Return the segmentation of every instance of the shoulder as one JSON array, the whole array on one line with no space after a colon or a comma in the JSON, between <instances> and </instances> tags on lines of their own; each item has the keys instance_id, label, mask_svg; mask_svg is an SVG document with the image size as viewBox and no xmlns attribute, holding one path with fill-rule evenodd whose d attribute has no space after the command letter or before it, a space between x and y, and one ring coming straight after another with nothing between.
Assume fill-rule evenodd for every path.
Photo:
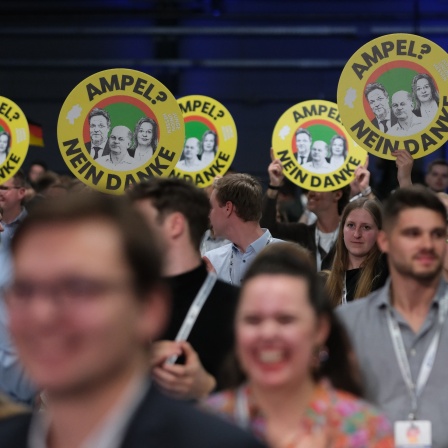
<instances>
[{"instance_id":1,"label":"shoulder","mask_svg":"<svg viewBox=\"0 0 448 448\"><path fill-rule=\"evenodd\" d=\"M213 261L216 261L227 255L231 253L232 249L232 243L229 243L212 250L206 252L204 255L206 257L213 263Z\"/></svg>"},{"instance_id":2,"label":"shoulder","mask_svg":"<svg viewBox=\"0 0 448 448\"><path fill-rule=\"evenodd\" d=\"M18 448L27 447L27 440L31 419L31 413L26 413L3 419L0 419L0 445L6 448L11 447Z\"/></svg>"},{"instance_id":3,"label":"shoulder","mask_svg":"<svg viewBox=\"0 0 448 448\"><path fill-rule=\"evenodd\" d=\"M239 447L262 447L251 435L215 416L198 409L192 404L171 399L152 388L132 421L123 445L127 447L137 446L137 441L152 440L155 446L175 447L184 448L188 447L201 448L214 447L218 448Z\"/></svg>"},{"instance_id":4,"label":"shoulder","mask_svg":"<svg viewBox=\"0 0 448 448\"><path fill-rule=\"evenodd\" d=\"M98 157L97 162L101 164L102 163L109 163L110 161L110 156L108 155L104 155L100 157Z\"/></svg>"},{"instance_id":5,"label":"shoulder","mask_svg":"<svg viewBox=\"0 0 448 448\"><path fill-rule=\"evenodd\" d=\"M86 142L85 145L86 148L89 152L91 148L91 142Z\"/></svg>"}]
</instances>

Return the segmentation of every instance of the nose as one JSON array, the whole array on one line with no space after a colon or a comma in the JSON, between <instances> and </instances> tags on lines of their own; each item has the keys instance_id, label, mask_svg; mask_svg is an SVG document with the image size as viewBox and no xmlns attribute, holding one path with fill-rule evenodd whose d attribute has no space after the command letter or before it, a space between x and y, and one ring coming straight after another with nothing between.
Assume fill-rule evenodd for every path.
<instances>
[{"instance_id":1,"label":"nose","mask_svg":"<svg viewBox=\"0 0 448 448\"><path fill-rule=\"evenodd\" d=\"M277 326L276 324L273 320L269 319L263 322L260 327L260 332L263 339L270 339L274 337L277 331Z\"/></svg>"},{"instance_id":2,"label":"nose","mask_svg":"<svg viewBox=\"0 0 448 448\"><path fill-rule=\"evenodd\" d=\"M362 233L360 227L355 227L354 232L354 237L357 238L361 237Z\"/></svg>"}]
</instances>

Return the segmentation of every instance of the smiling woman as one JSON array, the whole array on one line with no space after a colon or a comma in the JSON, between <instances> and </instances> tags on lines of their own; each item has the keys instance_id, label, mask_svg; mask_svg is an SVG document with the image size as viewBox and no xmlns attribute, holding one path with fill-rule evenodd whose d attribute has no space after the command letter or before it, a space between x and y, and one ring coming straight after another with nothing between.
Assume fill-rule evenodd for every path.
<instances>
[{"instance_id":1,"label":"smiling woman","mask_svg":"<svg viewBox=\"0 0 448 448\"><path fill-rule=\"evenodd\" d=\"M235 325L236 331L236 353L248 380L237 389L223 392L210 397L205 406L228 415L232 421L254 432L258 437L267 441L274 448L292 448L304 446L323 447L393 447L393 442L387 420L372 407L359 398L360 392L357 372L350 357L351 348L345 332L333 313L331 305L321 286L309 255L293 243L279 243L265 248L248 269L242 287Z\"/></svg>"}]
</instances>

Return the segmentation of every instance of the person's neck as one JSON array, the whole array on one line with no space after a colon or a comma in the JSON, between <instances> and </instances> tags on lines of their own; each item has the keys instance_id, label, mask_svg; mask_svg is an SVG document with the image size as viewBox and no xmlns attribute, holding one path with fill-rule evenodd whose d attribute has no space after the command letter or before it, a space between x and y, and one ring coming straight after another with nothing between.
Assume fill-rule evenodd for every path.
<instances>
[{"instance_id":1,"label":"person's neck","mask_svg":"<svg viewBox=\"0 0 448 448\"><path fill-rule=\"evenodd\" d=\"M328 210L317 213L317 220L316 225L319 230L324 233L329 233L333 232L338 228L340 219L339 215L333 210Z\"/></svg>"},{"instance_id":2,"label":"person's neck","mask_svg":"<svg viewBox=\"0 0 448 448\"><path fill-rule=\"evenodd\" d=\"M49 448L78 448L88 436L99 427L110 412L118 405L126 390L131 385L132 381L143 379L145 370L143 362L139 360L138 367L132 364L120 375L115 378L104 381L88 390L78 391L70 395L53 394L47 390L48 404L47 412L50 419L50 425L47 444Z\"/></svg>"},{"instance_id":3,"label":"person's neck","mask_svg":"<svg viewBox=\"0 0 448 448\"><path fill-rule=\"evenodd\" d=\"M365 256L359 257L349 253L348 256L348 270L360 268L365 260L366 257Z\"/></svg>"},{"instance_id":4,"label":"person's neck","mask_svg":"<svg viewBox=\"0 0 448 448\"><path fill-rule=\"evenodd\" d=\"M123 152L119 154L118 154L111 152L111 157L112 161L116 164L121 162L124 158L125 157L125 153Z\"/></svg>"},{"instance_id":5,"label":"person's neck","mask_svg":"<svg viewBox=\"0 0 448 448\"><path fill-rule=\"evenodd\" d=\"M398 120L399 126L403 129L407 130L408 129L412 126L413 118L412 120L412 115L407 118L408 119L402 120Z\"/></svg>"},{"instance_id":6,"label":"person's neck","mask_svg":"<svg viewBox=\"0 0 448 448\"><path fill-rule=\"evenodd\" d=\"M418 332L425 320L438 289L441 277L440 274L431 279L426 280L413 278L408 276L404 276L398 273L390 266L391 282L390 292L391 304L406 320L415 333Z\"/></svg>"},{"instance_id":7,"label":"person's neck","mask_svg":"<svg viewBox=\"0 0 448 448\"><path fill-rule=\"evenodd\" d=\"M188 166L194 166L195 164L195 159L193 158L189 159L185 159L185 165Z\"/></svg>"},{"instance_id":8,"label":"person's neck","mask_svg":"<svg viewBox=\"0 0 448 448\"><path fill-rule=\"evenodd\" d=\"M298 426L312 398L316 386L312 379L307 377L302 381L291 386L279 387L268 389L264 387L258 387L251 383L251 388L254 400L264 416L265 416L267 425L272 429L272 435L280 434L280 438L292 431L294 432L298 430Z\"/></svg>"},{"instance_id":9,"label":"person's neck","mask_svg":"<svg viewBox=\"0 0 448 448\"><path fill-rule=\"evenodd\" d=\"M191 271L196 268L199 267L202 262L200 252L191 246L191 244L179 244L174 247L166 247L165 258L162 271L164 277L173 277Z\"/></svg>"},{"instance_id":10,"label":"person's neck","mask_svg":"<svg viewBox=\"0 0 448 448\"><path fill-rule=\"evenodd\" d=\"M152 152L152 147L149 145L144 146L144 145L139 144L136 149L136 151L145 153Z\"/></svg>"},{"instance_id":11,"label":"person's neck","mask_svg":"<svg viewBox=\"0 0 448 448\"><path fill-rule=\"evenodd\" d=\"M258 239L263 235L263 231L260 226L258 222L246 222L238 221L228 233L225 237L233 243L238 249L244 253L247 250L248 246Z\"/></svg>"},{"instance_id":12,"label":"person's neck","mask_svg":"<svg viewBox=\"0 0 448 448\"><path fill-rule=\"evenodd\" d=\"M22 211L22 207L19 203L19 205L7 210L8 209L3 209L3 216L2 221L7 224L11 223L19 216Z\"/></svg>"}]
</instances>

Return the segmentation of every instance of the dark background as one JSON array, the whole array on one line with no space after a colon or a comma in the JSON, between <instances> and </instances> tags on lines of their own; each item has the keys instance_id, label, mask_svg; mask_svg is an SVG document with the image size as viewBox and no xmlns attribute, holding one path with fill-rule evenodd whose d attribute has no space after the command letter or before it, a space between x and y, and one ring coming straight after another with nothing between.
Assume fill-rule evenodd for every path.
<instances>
[{"instance_id":1,"label":"dark background","mask_svg":"<svg viewBox=\"0 0 448 448\"><path fill-rule=\"evenodd\" d=\"M230 111L236 122L239 140L237 154L233 166L238 171L248 172L265 179L272 132L276 121L285 110L298 102L311 99L323 99L335 102L338 80L345 63L360 46L381 35L398 32L413 33L430 39L446 50L448 46L448 0L339 0L327 1L313 0L70 0L50 1L0 0L2 56L0 62L0 95L11 99L21 107L29 119L43 125L45 148L30 147L25 168L35 159L45 160L51 169L63 174L67 171L57 145L56 130L59 111L69 92L83 79L100 70L120 67L141 70L160 80L178 97L194 94L208 95L223 103ZM415 162L415 178L420 179L427 162L437 157L446 158L446 145L436 153ZM372 156L370 166L377 184L382 174Z\"/></svg>"}]
</instances>

